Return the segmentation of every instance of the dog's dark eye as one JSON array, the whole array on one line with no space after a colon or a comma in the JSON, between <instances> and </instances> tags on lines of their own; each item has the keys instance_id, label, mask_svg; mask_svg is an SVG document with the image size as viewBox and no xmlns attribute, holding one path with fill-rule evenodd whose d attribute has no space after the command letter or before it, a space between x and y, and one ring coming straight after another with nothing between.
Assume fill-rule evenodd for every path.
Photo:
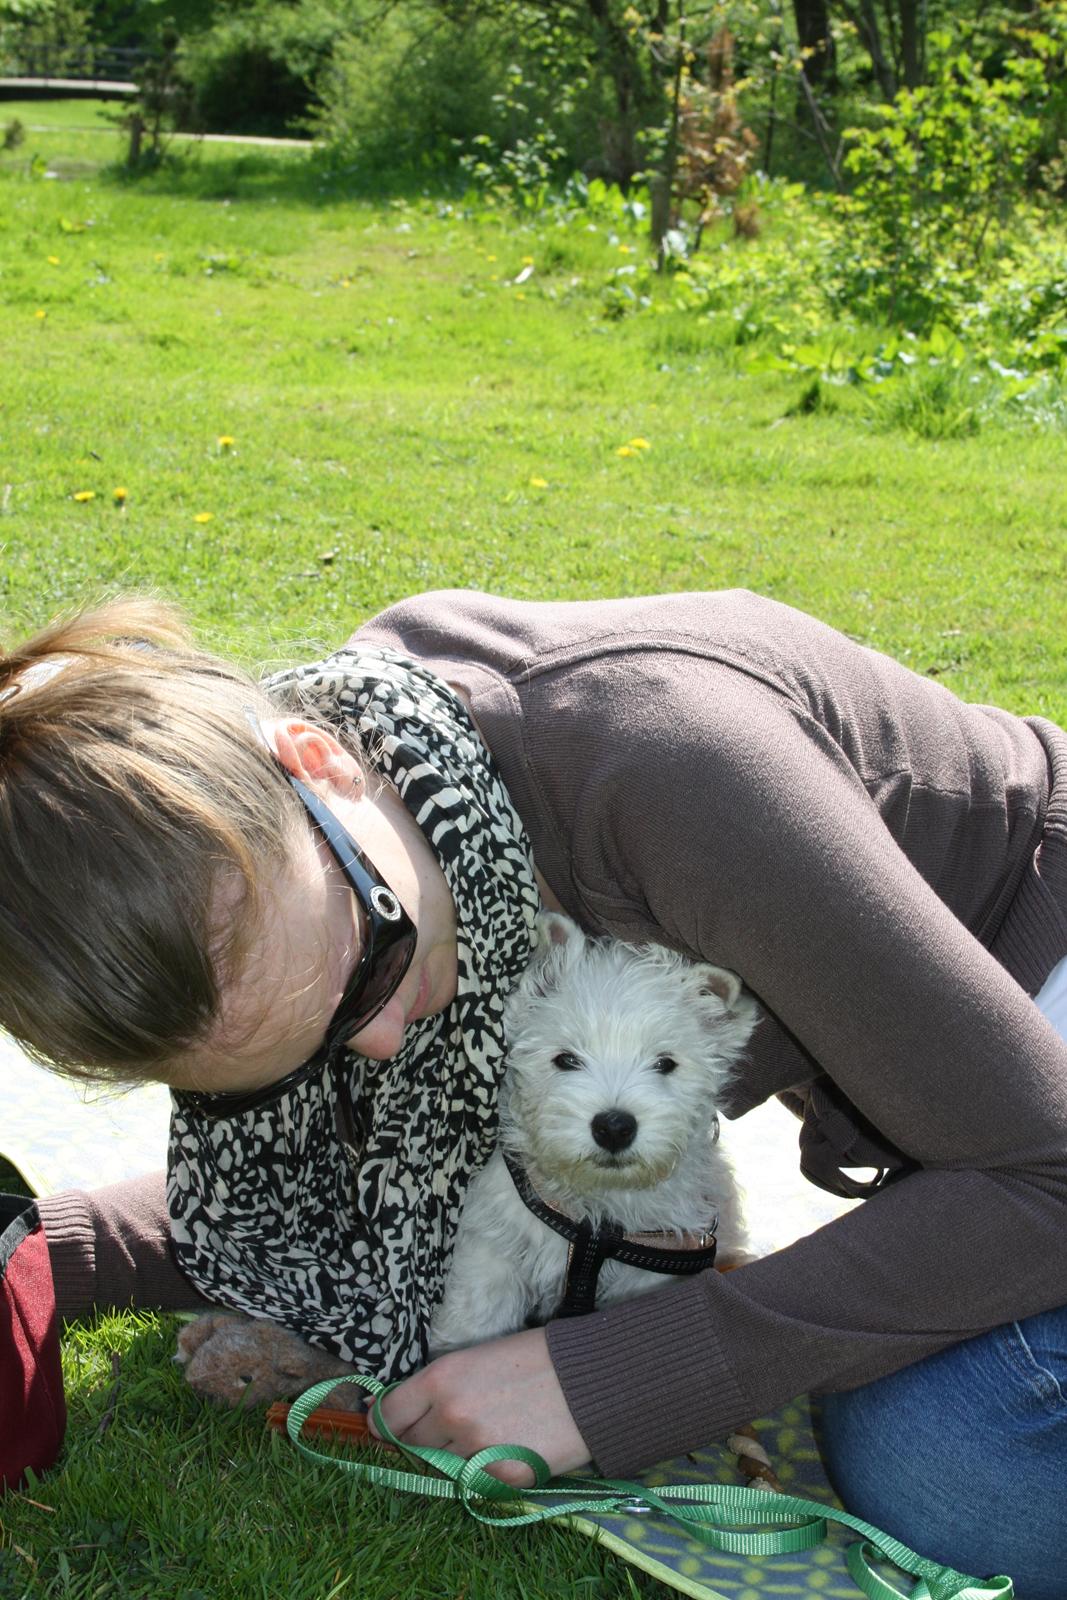
<instances>
[{"instance_id":1,"label":"dog's dark eye","mask_svg":"<svg viewBox=\"0 0 1067 1600\"><path fill-rule=\"evenodd\" d=\"M653 1064L654 1070L663 1075L667 1075L673 1072L677 1066L676 1060L668 1055L662 1055Z\"/></svg>"},{"instance_id":2,"label":"dog's dark eye","mask_svg":"<svg viewBox=\"0 0 1067 1600\"><path fill-rule=\"evenodd\" d=\"M582 1063L580 1058L572 1052L563 1051L557 1054L552 1058L553 1064L559 1071L576 1071L581 1069Z\"/></svg>"}]
</instances>

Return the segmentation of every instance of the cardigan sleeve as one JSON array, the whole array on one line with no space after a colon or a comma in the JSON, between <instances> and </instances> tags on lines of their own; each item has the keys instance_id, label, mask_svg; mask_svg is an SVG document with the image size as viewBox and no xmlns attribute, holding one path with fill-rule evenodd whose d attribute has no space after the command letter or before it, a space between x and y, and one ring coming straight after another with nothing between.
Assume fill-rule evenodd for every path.
<instances>
[{"instance_id":1,"label":"cardigan sleeve","mask_svg":"<svg viewBox=\"0 0 1067 1600\"><path fill-rule=\"evenodd\" d=\"M765 1007L870 1123L919 1168L806 1239L725 1277L711 1273L548 1330L551 1355L575 1420L603 1472L619 1475L714 1439L802 1392L853 1388L991 1327L1067 1301L1067 1047L1018 985L939 898L896 842L856 770L827 729L794 700L736 673L722 694L706 673L695 690L628 722L624 737L610 728L589 759L598 776L600 860L618 869L583 888L589 922L628 936L660 939L737 970Z\"/></svg>"}]
</instances>

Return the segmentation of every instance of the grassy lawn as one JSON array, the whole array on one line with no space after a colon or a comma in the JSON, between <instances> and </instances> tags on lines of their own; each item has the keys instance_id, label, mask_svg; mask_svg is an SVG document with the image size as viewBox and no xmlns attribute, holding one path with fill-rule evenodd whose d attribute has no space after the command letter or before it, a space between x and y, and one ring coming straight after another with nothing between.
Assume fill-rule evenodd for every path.
<instances>
[{"instance_id":1,"label":"grassy lawn","mask_svg":"<svg viewBox=\"0 0 1067 1600\"><path fill-rule=\"evenodd\" d=\"M543 599L743 585L800 606L971 697L1067 720L1065 433L990 426L971 438L939 442L873 428L860 402L845 395L838 411L794 414L803 381L777 372L755 376L663 287L642 315L605 317L605 275L643 250L642 239L603 220L531 221L416 195L351 198L304 152L207 146L133 185L107 169L122 145L96 105L5 105L30 131L18 150L0 155L0 585L8 634L102 590L150 586L184 602L212 641L264 666L340 642L362 618L413 589L466 585ZM164 1319L131 1316L72 1331L65 1347L73 1421L63 1470L0 1506L0 1596L252 1597L520 1595L533 1600L664 1592L566 1530L494 1534L443 1508L366 1496L311 1470L252 1416L207 1414L170 1366L174 1328ZM113 1404L112 1352L122 1361Z\"/></svg>"}]
</instances>

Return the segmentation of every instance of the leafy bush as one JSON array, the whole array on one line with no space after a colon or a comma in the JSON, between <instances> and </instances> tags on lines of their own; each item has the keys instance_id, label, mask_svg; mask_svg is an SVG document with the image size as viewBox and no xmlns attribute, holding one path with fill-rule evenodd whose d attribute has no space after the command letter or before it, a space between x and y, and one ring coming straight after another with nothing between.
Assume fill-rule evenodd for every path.
<instances>
[{"instance_id":1,"label":"leafy bush","mask_svg":"<svg viewBox=\"0 0 1067 1600\"><path fill-rule=\"evenodd\" d=\"M0 64L8 70L59 75L71 70L93 68L93 49L90 37L89 11L76 0L0 0Z\"/></svg>"},{"instance_id":2,"label":"leafy bush","mask_svg":"<svg viewBox=\"0 0 1067 1600\"><path fill-rule=\"evenodd\" d=\"M500 29L479 18L456 19L419 0L358 24L339 42L321 85L321 105L315 116L315 131L341 159L396 169L455 165L460 149L470 147L480 135L492 135L508 118L508 110L494 96L507 93L507 43Z\"/></svg>"},{"instance_id":3,"label":"leafy bush","mask_svg":"<svg viewBox=\"0 0 1067 1600\"><path fill-rule=\"evenodd\" d=\"M338 47L316 128L325 143L344 157L371 166L416 168L461 166L481 187L501 187L525 204L540 204L548 181L562 181L575 170L629 184L643 161L642 135L652 97L662 111L662 94L649 95L650 68L634 45L620 0L610 0L603 12L574 0L412 0L384 9L361 0L365 18Z\"/></svg>"},{"instance_id":4,"label":"leafy bush","mask_svg":"<svg viewBox=\"0 0 1067 1600\"><path fill-rule=\"evenodd\" d=\"M892 104L877 108L877 127L848 130L851 146L844 163L856 183L841 204L854 246L839 279L844 303L878 318L922 328L953 314L965 302L977 298L979 279L991 258L1004 254L1012 246L1012 213L1028 166L1039 148L1042 130L1036 111L1048 88L1040 60L1018 57L1006 61L1002 75L989 81L967 53L949 53L950 36L938 35L936 41L944 52L928 86L899 92Z\"/></svg>"},{"instance_id":5,"label":"leafy bush","mask_svg":"<svg viewBox=\"0 0 1067 1600\"><path fill-rule=\"evenodd\" d=\"M341 21L326 0L297 0L297 4L280 4L275 0L258 0L247 9L226 14L209 29L188 39L182 54L182 72L190 87L190 116L192 125L203 130L278 136L290 132L308 113L316 98L317 86L330 62Z\"/></svg>"}]
</instances>

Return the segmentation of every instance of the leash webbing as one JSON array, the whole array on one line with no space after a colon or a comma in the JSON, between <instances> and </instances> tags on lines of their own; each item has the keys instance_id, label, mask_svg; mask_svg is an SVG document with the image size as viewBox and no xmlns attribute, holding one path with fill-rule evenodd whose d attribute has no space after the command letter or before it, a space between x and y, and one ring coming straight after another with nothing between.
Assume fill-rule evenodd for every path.
<instances>
[{"instance_id":1,"label":"leash webbing","mask_svg":"<svg viewBox=\"0 0 1067 1600\"><path fill-rule=\"evenodd\" d=\"M534 1451L519 1445L491 1446L466 1459L444 1449L408 1445L394 1436L381 1415L380 1403L393 1387L366 1376L354 1375L317 1384L292 1404L287 1423L289 1438L308 1459L337 1469L359 1481L399 1491L460 1502L474 1519L497 1526L520 1527L567 1516L656 1514L673 1521L713 1549L748 1555L791 1553L812 1548L827 1539L829 1520L839 1523L861 1534L845 1551L849 1571L858 1588L872 1600L1012 1600L1014 1589L1008 1576L977 1579L918 1555L898 1540L858 1518L815 1501L769 1491L720 1484L648 1486L627 1480L592 1479L570 1475L551 1478L546 1462ZM300 1435L309 1416L339 1383L355 1383L375 1397L372 1418L382 1437L416 1465L433 1469L440 1477L326 1455L305 1443ZM503 1460L522 1462L534 1471L534 1487L521 1489L504 1483L484 1469ZM878 1574L870 1563L879 1556L916 1580L909 1593ZM758 1531L763 1524L784 1524L771 1531ZM512 1514L504 1515L487 1507L512 1508Z\"/></svg>"}]
</instances>

